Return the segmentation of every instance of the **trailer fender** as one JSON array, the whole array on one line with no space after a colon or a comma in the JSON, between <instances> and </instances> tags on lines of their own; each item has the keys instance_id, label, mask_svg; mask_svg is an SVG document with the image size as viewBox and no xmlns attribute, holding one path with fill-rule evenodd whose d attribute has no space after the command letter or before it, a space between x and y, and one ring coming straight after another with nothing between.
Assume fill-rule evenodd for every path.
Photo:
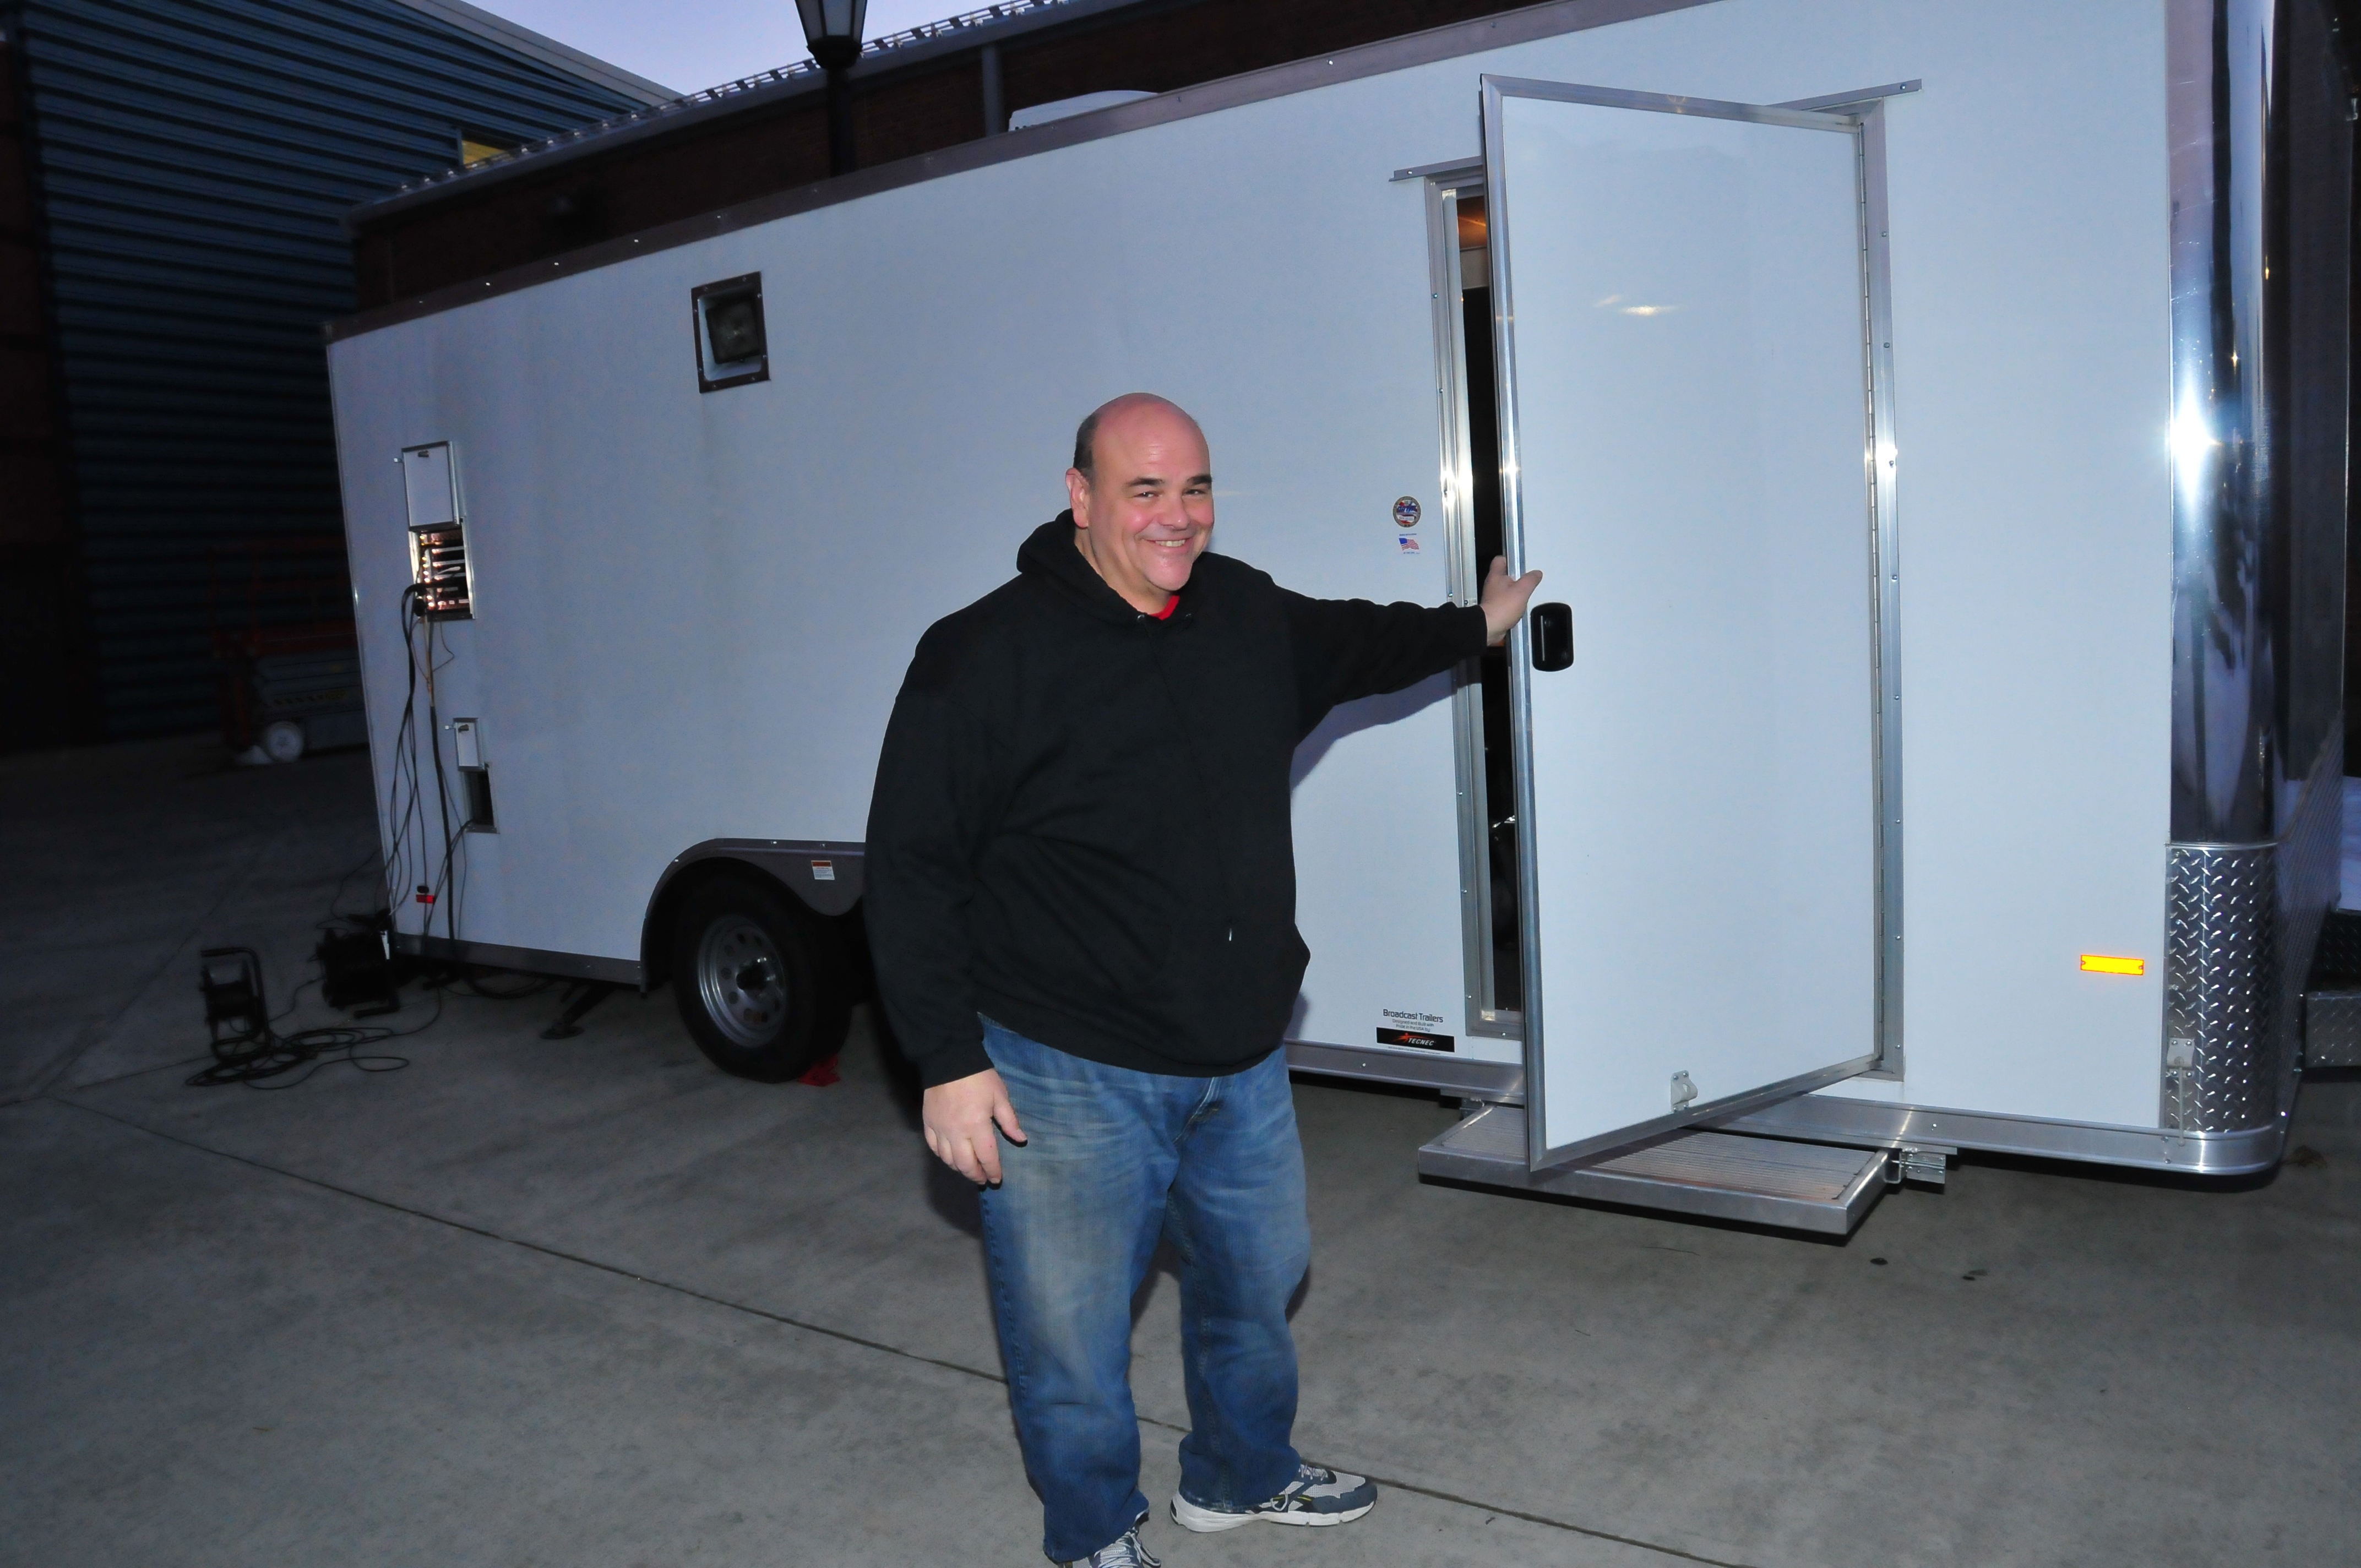
<instances>
[{"instance_id":1,"label":"trailer fender","mask_svg":"<svg viewBox=\"0 0 2361 1568\"><path fill-rule=\"evenodd\" d=\"M650 989L668 979L665 935L679 897L687 889L710 875L752 871L778 884L813 912L852 927L859 939L857 908L863 886L863 845L835 841L720 839L705 840L681 852L667 864L650 897L643 918L641 943L642 986Z\"/></svg>"}]
</instances>

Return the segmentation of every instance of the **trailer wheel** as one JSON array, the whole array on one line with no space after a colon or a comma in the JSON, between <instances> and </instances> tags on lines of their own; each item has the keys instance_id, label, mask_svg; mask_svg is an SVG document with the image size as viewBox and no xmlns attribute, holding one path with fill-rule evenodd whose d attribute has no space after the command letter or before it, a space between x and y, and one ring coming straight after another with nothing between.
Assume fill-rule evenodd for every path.
<instances>
[{"instance_id":1,"label":"trailer wheel","mask_svg":"<svg viewBox=\"0 0 2361 1568\"><path fill-rule=\"evenodd\" d=\"M842 1045L849 1021L847 965L840 939L830 925L780 890L748 877L717 878L688 892L680 904L670 934L672 979L680 1014L702 1052L725 1072L760 1081L778 1082L798 1076Z\"/></svg>"}]
</instances>

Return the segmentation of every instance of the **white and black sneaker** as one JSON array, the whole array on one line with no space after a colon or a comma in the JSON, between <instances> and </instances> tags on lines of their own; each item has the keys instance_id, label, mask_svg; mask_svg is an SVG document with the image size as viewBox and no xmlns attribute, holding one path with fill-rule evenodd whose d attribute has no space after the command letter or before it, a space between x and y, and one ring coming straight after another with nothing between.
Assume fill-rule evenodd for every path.
<instances>
[{"instance_id":1,"label":"white and black sneaker","mask_svg":"<svg viewBox=\"0 0 2361 1568\"><path fill-rule=\"evenodd\" d=\"M1147 1520L1144 1514L1135 1526L1115 1541L1093 1552L1089 1556L1065 1563L1057 1564L1055 1568L1161 1568L1160 1561L1148 1552L1139 1541L1137 1528Z\"/></svg>"},{"instance_id":2,"label":"white and black sneaker","mask_svg":"<svg viewBox=\"0 0 2361 1568\"><path fill-rule=\"evenodd\" d=\"M1256 1507L1242 1510L1217 1509L1198 1505L1177 1494L1170 1504L1174 1521L1191 1531L1204 1533L1225 1530L1260 1520L1281 1524L1322 1527L1358 1520L1373 1508L1378 1490L1368 1479L1306 1464L1301 1465L1296 1479L1276 1496Z\"/></svg>"}]
</instances>

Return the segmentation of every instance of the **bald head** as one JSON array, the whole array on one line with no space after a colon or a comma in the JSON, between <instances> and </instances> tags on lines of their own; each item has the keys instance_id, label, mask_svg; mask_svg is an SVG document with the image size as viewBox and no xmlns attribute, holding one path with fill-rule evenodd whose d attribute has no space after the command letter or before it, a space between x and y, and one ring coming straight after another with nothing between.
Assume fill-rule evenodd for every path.
<instances>
[{"instance_id":1,"label":"bald head","mask_svg":"<svg viewBox=\"0 0 2361 1568\"><path fill-rule=\"evenodd\" d=\"M1160 614L1189 579L1194 561L1208 544L1214 519L1209 449L1202 430L1191 417L1166 398L1131 392L1100 406L1078 428L1074 463L1066 475L1077 548L1115 592L1145 615Z\"/></svg>"},{"instance_id":2,"label":"bald head","mask_svg":"<svg viewBox=\"0 0 2361 1568\"><path fill-rule=\"evenodd\" d=\"M1191 415L1170 400L1154 393L1129 392L1111 400L1091 412L1077 428L1072 466L1087 480L1095 479L1098 466L1098 436L1103 426L1112 424L1119 428L1129 428L1135 414L1176 418L1195 433L1200 444L1205 441L1201 428Z\"/></svg>"}]
</instances>

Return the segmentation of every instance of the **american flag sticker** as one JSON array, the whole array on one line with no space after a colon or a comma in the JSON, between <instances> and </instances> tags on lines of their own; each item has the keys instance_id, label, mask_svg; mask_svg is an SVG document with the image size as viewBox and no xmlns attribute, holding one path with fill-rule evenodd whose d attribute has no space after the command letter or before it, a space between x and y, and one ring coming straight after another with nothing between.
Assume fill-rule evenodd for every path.
<instances>
[{"instance_id":1,"label":"american flag sticker","mask_svg":"<svg viewBox=\"0 0 2361 1568\"><path fill-rule=\"evenodd\" d=\"M1413 535L1401 534L1398 536L1400 554L1410 555L1422 554L1419 538Z\"/></svg>"}]
</instances>

